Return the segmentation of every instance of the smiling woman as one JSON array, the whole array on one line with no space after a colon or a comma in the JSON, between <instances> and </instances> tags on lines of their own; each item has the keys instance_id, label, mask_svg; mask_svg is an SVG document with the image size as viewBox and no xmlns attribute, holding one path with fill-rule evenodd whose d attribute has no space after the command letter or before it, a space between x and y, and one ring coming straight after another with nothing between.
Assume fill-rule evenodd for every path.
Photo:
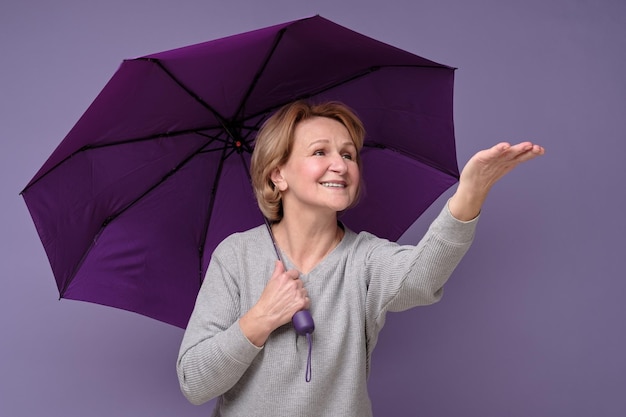
<instances>
[{"instance_id":1,"label":"smiling woman","mask_svg":"<svg viewBox=\"0 0 626 417\"><path fill-rule=\"evenodd\" d=\"M215 250L180 349L177 367L181 388L190 401L199 404L219 396L215 416L297 415L302 416L372 416L367 387L371 356L387 313L433 303L441 298L444 284L471 244L480 208L493 184L518 164L543 153L543 148L528 142L517 145L501 144L476 154L464 168L458 189L418 245L399 245L366 232L355 233L338 220L338 213L350 208L357 200L360 188L361 150L365 133L362 124L352 111L340 103L310 104L300 101L286 106L270 117L259 132L251 166L252 178L259 205L272 223L229 236ZM316 324L313 336L316 348L311 355L311 334L306 340L292 331L291 317L308 308Z\"/></svg>"}]
</instances>

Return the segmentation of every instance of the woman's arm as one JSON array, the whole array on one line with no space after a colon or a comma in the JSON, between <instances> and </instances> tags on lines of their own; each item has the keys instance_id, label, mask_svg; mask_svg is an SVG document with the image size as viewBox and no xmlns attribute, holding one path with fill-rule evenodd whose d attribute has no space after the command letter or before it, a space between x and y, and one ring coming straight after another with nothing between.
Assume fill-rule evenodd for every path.
<instances>
[{"instance_id":1,"label":"woman's arm","mask_svg":"<svg viewBox=\"0 0 626 417\"><path fill-rule=\"evenodd\" d=\"M239 289L231 272L214 257L210 264L181 344L177 364L177 373L181 390L190 402L197 405L223 394L239 381L261 349L253 345L242 332L238 322L240 311Z\"/></svg>"}]
</instances>

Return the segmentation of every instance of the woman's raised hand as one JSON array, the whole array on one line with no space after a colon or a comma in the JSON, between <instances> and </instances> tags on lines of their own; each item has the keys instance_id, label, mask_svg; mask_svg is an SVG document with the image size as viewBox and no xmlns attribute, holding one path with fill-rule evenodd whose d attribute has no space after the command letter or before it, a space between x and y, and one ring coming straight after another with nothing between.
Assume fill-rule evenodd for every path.
<instances>
[{"instance_id":1,"label":"woman's raised hand","mask_svg":"<svg viewBox=\"0 0 626 417\"><path fill-rule=\"evenodd\" d=\"M452 215L459 220L466 221L473 219L479 214L482 206L489 192L495 183L521 163L528 161L545 153L544 148L531 142L524 142L513 145L503 142L488 149L480 151L469 160L461 172L459 184L456 192L449 201L449 208Z\"/></svg>"}]
</instances>

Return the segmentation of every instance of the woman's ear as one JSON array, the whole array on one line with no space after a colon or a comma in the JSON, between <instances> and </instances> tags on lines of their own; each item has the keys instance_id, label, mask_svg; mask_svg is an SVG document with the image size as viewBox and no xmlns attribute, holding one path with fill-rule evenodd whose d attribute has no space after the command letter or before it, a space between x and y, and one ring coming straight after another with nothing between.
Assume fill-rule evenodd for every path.
<instances>
[{"instance_id":1,"label":"woman's ear","mask_svg":"<svg viewBox=\"0 0 626 417\"><path fill-rule=\"evenodd\" d=\"M277 167L272 170L270 174L270 178L274 185L278 190L282 192L286 190L287 188L287 183L282 174L279 167Z\"/></svg>"}]
</instances>

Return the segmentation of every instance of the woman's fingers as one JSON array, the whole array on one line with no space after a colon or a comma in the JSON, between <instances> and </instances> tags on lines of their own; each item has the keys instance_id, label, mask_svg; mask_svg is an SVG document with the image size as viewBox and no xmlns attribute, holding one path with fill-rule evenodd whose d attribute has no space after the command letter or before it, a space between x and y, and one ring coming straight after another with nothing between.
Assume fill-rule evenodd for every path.
<instances>
[{"instance_id":1,"label":"woman's fingers","mask_svg":"<svg viewBox=\"0 0 626 417\"><path fill-rule=\"evenodd\" d=\"M527 141L512 145L507 142L501 142L488 149L477 152L468 162L462 170L457 191L449 201L449 207L453 216L460 220L470 220L477 216L481 209L483 203L494 184L520 164L530 160L545 153L544 147Z\"/></svg>"},{"instance_id":2,"label":"woman's fingers","mask_svg":"<svg viewBox=\"0 0 626 417\"><path fill-rule=\"evenodd\" d=\"M298 311L310 307L310 301L308 298L308 293L303 282L299 277L299 272L296 270L285 270L282 262L277 261L272 275L257 304L260 310L264 312L263 314L269 317L273 317L277 327L290 321L292 316Z\"/></svg>"},{"instance_id":3,"label":"woman's fingers","mask_svg":"<svg viewBox=\"0 0 626 417\"><path fill-rule=\"evenodd\" d=\"M502 142L493 147L479 152L469 160L462 173L462 180L466 180L471 181L473 186L479 189L488 190L496 182L518 165L522 163L544 154L545 150L542 147L531 142L524 142L512 145L506 142Z\"/></svg>"}]
</instances>

